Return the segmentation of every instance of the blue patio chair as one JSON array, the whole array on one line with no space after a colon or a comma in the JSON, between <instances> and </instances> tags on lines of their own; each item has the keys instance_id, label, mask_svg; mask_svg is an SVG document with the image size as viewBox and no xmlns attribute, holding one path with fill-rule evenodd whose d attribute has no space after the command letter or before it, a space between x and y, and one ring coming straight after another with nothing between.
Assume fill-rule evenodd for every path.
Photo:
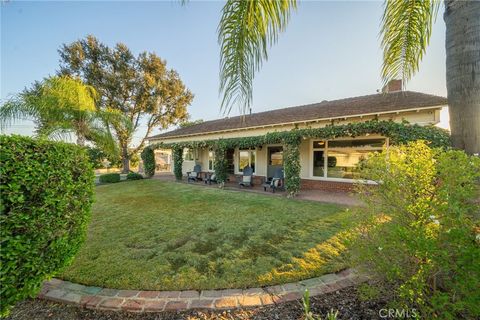
<instances>
[{"instance_id":1,"label":"blue patio chair","mask_svg":"<svg viewBox=\"0 0 480 320\"><path fill-rule=\"evenodd\" d=\"M193 171L187 172L187 183L189 183L191 181L196 181L200 180L201 165L195 165L193 169Z\"/></svg>"},{"instance_id":2,"label":"blue patio chair","mask_svg":"<svg viewBox=\"0 0 480 320\"><path fill-rule=\"evenodd\" d=\"M284 184L284 172L283 168L277 168L275 171L274 176L271 178L267 178L262 185L264 189L264 191L267 191L267 187L271 189L273 193L279 188L283 188Z\"/></svg>"},{"instance_id":3,"label":"blue patio chair","mask_svg":"<svg viewBox=\"0 0 480 320\"><path fill-rule=\"evenodd\" d=\"M243 169L243 174L240 178L239 185L241 187L252 187L253 185L253 170L251 167L247 166Z\"/></svg>"}]
</instances>

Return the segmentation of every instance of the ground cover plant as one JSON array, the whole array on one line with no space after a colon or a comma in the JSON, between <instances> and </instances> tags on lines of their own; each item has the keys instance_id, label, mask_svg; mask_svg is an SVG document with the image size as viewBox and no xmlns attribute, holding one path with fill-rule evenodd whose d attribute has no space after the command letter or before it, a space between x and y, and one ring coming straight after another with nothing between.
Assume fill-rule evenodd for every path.
<instances>
[{"instance_id":1,"label":"ground cover plant","mask_svg":"<svg viewBox=\"0 0 480 320\"><path fill-rule=\"evenodd\" d=\"M217 288L248 287L285 282L307 278L339 270L345 267L341 253L346 249L342 243L348 232L355 224L354 214L345 208L337 205L267 196L256 194L215 189L150 179L145 179L114 185L102 185L97 187L92 222L90 226L88 240L71 266L63 274L61 278L79 283L113 288L155 290L207 289Z\"/></svg>"}]
</instances>

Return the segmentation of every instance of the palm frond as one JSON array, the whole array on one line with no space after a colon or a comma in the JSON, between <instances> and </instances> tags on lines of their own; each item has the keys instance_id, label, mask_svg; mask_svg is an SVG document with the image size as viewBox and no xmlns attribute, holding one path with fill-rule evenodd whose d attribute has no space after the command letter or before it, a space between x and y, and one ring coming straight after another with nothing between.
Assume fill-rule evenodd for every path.
<instances>
[{"instance_id":1,"label":"palm frond","mask_svg":"<svg viewBox=\"0 0 480 320\"><path fill-rule=\"evenodd\" d=\"M99 148L109 155L113 157L119 157L120 154L117 142L111 133L100 128L91 128L87 136L87 140L91 142L98 148Z\"/></svg>"},{"instance_id":2,"label":"palm frond","mask_svg":"<svg viewBox=\"0 0 480 320\"><path fill-rule=\"evenodd\" d=\"M382 19L381 35L382 39L381 45L383 50L383 64L381 74L383 80L385 84L391 80L400 77L404 85L419 69L419 64L423 57L430 40L433 24L439 9L440 0L386 0L384 6L384 11Z\"/></svg>"},{"instance_id":3,"label":"palm frond","mask_svg":"<svg viewBox=\"0 0 480 320\"><path fill-rule=\"evenodd\" d=\"M34 104L32 104L25 100L20 94L9 99L1 106L0 111L0 128L3 129L20 120L35 120L39 118L40 111L38 107Z\"/></svg>"},{"instance_id":4,"label":"palm frond","mask_svg":"<svg viewBox=\"0 0 480 320\"><path fill-rule=\"evenodd\" d=\"M279 33L284 30L288 22L292 9L296 9L296 0L228 0L222 10L222 15L218 30L218 39L220 46L220 92L223 93L221 109L224 113L229 113L234 105L238 105L242 113L246 112L251 104L253 96L253 80L254 76L268 56L267 49L277 41Z\"/></svg>"}]
</instances>

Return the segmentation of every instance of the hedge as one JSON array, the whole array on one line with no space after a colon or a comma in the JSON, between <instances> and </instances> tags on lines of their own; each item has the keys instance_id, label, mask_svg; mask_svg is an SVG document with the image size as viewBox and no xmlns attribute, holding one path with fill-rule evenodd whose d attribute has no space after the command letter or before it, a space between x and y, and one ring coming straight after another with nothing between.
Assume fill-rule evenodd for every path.
<instances>
[{"instance_id":1,"label":"hedge","mask_svg":"<svg viewBox=\"0 0 480 320\"><path fill-rule=\"evenodd\" d=\"M138 173L130 172L129 174L128 172L126 179L129 180L139 180L143 179L143 176L142 175Z\"/></svg>"},{"instance_id":2,"label":"hedge","mask_svg":"<svg viewBox=\"0 0 480 320\"><path fill-rule=\"evenodd\" d=\"M118 173L109 173L101 175L100 174L99 179L100 183L116 183L120 181L120 174Z\"/></svg>"},{"instance_id":3,"label":"hedge","mask_svg":"<svg viewBox=\"0 0 480 320\"><path fill-rule=\"evenodd\" d=\"M43 281L53 276L70 264L85 238L87 225L90 215L94 189L94 176L93 169L85 149L72 144L42 140L14 135L10 136L0 135L0 192L1 196L0 209L0 237L1 241L0 262L0 287L1 314L5 315L16 302L29 297L34 297L38 292Z\"/></svg>"}]
</instances>

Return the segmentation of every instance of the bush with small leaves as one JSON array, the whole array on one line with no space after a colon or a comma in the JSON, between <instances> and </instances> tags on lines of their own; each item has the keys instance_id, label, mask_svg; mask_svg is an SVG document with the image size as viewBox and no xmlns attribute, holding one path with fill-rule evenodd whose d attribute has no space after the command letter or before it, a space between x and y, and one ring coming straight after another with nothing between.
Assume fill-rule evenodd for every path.
<instances>
[{"instance_id":1,"label":"bush with small leaves","mask_svg":"<svg viewBox=\"0 0 480 320\"><path fill-rule=\"evenodd\" d=\"M14 304L19 301L37 294L43 281L53 276L70 263L84 241L93 201L94 177L92 165L85 149L72 144L33 139L28 137L1 135L0 140L0 192L1 196L0 209L0 239L1 243L0 258L0 296L1 306L0 315L6 315Z\"/></svg>"},{"instance_id":2,"label":"bush with small leaves","mask_svg":"<svg viewBox=\"0 0 480 320\"><path fill-rule=\"evenodd\" d=\"M100 183L116 183L120 181L120 174L118 173L107 173L109 174L104 174L99 176L99 179Z\"/></svg>"},{"instance_id":3,"label":"bush with small leaves","mask_svg":"<svg viewBox=\"0 0 480 320\"><path fill-rule=\"evenodd\" d=\"M142 175L138 173L130 172L129 174L128 172L126 179L129 180L139 180L143 179L143 176Z\"/></svg>"},{"instance_id":4,"label":"bush with small leaves","mask_svg":"<svg viewBox=\"0 0 480 320\"><path fill-rule=\"evenodd\" d=\"M363 185L359 187L364 201L367 205L364 210L365 218L370 221L362 236L353 243L351 251L354 265L360 266L376 280L375 284L381 292L393 292L397 308L406 309L415 308L424 319L438 318L447 319L478 319L480 315L480 228L478 194L480 189L476 182L480 175L480 158L468 155L458 150L444 150L431 148L423 140L389 148L388 152L373 154L363 163L361 173L379 183L375 188Z\"/></svg>"}]
</instances>

